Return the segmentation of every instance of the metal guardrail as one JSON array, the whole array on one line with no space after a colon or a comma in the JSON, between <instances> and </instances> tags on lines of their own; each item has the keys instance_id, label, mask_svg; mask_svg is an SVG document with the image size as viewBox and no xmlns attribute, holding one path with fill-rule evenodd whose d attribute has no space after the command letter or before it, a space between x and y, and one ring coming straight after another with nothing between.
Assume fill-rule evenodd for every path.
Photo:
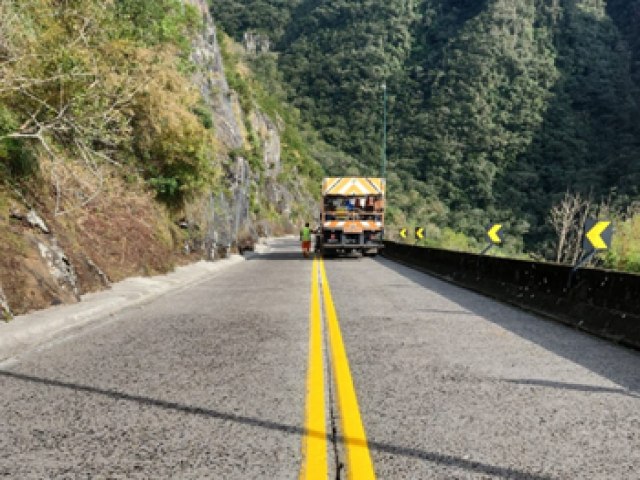
<instances>
[{"instance_id":1,"label":"metal guardrail","mask_svg":"<svg viewBox=\"0 0 640 480\"><path fill-rule=\"evenodd\" d=\"M553 319L607 339L635 348L640 350L640 275L597 269L582 269L577 271L569 284L572 267L558 264L483 256L475 254L414 246L392 242L385 242L384 256L493 298Z\"/></svg>"}]
</instances>

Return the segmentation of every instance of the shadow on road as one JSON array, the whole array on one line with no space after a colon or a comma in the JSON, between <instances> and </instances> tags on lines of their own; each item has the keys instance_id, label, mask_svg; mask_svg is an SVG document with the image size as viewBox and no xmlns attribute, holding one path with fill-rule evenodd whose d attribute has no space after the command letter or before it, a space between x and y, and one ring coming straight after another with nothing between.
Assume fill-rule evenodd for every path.
<instances>
[{"instance_id":1,"label":"shadow on road","mask_svg":"<svg viewBox=\"0 0 640 480\"><path fill-rule=\"evenodd\" d=\"M279 252L259 253L252 253L245 256L246 259L252 261L262 261L266 260L271 261L313 261L313 256L305 258L301 252L297 251L277 251Z\"/></svg>"},{"instance_id":2,"label":"shadow on road","mask_svg":"<svg viewBox=\"0 0 640 480\"><path fill-rule=\"evenodd\" d=\"M640 399L640 394L632 392L619 388L612 388L581 384L543 380L531 379L504 379L505 382L518 385L537 386L553 388L586 392L619 394Z\"/></svg>"},{"instance_id":3,"label":"shadow on road","mask_svg":"<svg viewBox=\"0 0 640 480\"><path fill-rule=\"evenodd\" d=\"M285 261L289 260L302 261L311 261L315 258L313 253L308 257L306 259L300 251L276 251L278 252L260 253L252 253L246 254L245 258L248 260L254 260ZM364 257L353 255L349 256L340 256L324 257L324 260L328 262L344 262L348 261L351 262L360 260Z\"/></svg>"},{"instance_id":4,"label":"shadow on road","mask_svg":"<svg viewBox=\"0 0 640 480\"><path fill-rule=\"evenodd\" d=\"M384 258L376 262L420 286L430 290L456 304L466 311L474 314L585 368L623 387L619 389L609 389L590 386L533 379L502 379L510 382L525 385L597 392L618 393L640 398L640 352L588 334L558 322L528 313L515 307L493 300L420 271ZM501 316L495 314L497 309L514 313ZM545 328L541 328L540 322L545 322Z\"/></svg>"},{"instance_id":5,"label":"shadow on road","mask_svg":"<svg viewBox=\"0 0 640 480\"><path fill-rule=\"evenodd\" d=\"M111 389L105 389L52 379L44 378L0 369L0 376L9 379L34 383L50 387L64 388L77 392L83 392L100 395L119 401L123 400L133 402L147 406L219 420L301 436L306 434L317 437L325 436L333 442L334 436L312 431L306 432L304 428L263 419L220 412L215 410L137 395L130 394ZM472 460L423 450L373 441L367 442L371 449L389 454L416 458L441 465L464 469L471 472L507 478L517 478L525 480L549 480L550 477L533 474L511 468L496 466ZM363 441L359 439L353 439L337 436L336 440L342 444L363 445Z\"/></svg>"}]
</instances>

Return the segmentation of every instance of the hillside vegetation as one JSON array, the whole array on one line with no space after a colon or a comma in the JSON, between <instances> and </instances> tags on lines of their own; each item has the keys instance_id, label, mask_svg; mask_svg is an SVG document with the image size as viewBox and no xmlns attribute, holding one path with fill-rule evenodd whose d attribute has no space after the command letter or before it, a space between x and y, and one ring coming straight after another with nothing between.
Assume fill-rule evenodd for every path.
<instances>
[{"instance_id":1,"label":"hillside vegetation","mask_svg":"<svg viewBox=\"0 0 640 480\"><path fill-rule=\"evenodd\" d=\"M283 97L269 91L267 73L257 75L245 64L243 48L219 33L219 44L204 0L104 1L0 0L0 313L19 313L61 302L75 301L79 295L131 275L164 272L181 263L203 258L205 243L244 248L259 234L285 232L310 217L322 173L310 146L319 145L301 125L294 109L282 103ZM222 134L223 126L234 135L234 142ZM220 112L220 104L228 105L226 118ZM221 48L223 65L217 65Z\"/></svg>"},{"instance_id":2,"label":"hillside vegetation","mask_svg":"<svg viewBox=\"0 0 640 480\"><path fill-rule=\"evenodd\" d=\"M278 63L292 101L326 141L357 159L360 172L374 175L380 171L382 128L382 83L386 83L389 94L389 182L393 221L397 224L418 223L427 227L432 241L465 248L476 247L486 225L497 220L507 225L510 252L526 251L552 259L556 257L556 235L549 221L549 211L567 193L591 197L591 215L597 215L602 200L619 222L633 221L628 209L639 198L640 177L640 1L561 0L370 0L359 2L344 0L238 1L213 2L212 13L232 36L239 38L248 30L268 35L279 51ZM332 175L344 172L338 163L331 164ZM610 259L610 267L623 265Z\"/></svg>"},{"instance_id":3,"label":"hillside vegetation","mask_svg":"<svg viewBox=\"0 0 640 480\"><path fill-rule=\"evenodd\" d=\"M210 160L214 143L210 131L197 115L198 93L188 80L190 38L198 30L201 19L197 11L174 0L154 2L120 1L107 6L95 1L80 1L71 6L57 2L32 0L27 2L2 2L3 12L0 87L0 131L3 136L0 167L15 181L38 171L37 154L44 152L54 167L66 159L93 169L104 161L133 168L151 183L170 204L178 206L189 196L211 183L214 173ZM72 208L69 192L58 191L57 210Z\"/></svg>"}]
</instances>

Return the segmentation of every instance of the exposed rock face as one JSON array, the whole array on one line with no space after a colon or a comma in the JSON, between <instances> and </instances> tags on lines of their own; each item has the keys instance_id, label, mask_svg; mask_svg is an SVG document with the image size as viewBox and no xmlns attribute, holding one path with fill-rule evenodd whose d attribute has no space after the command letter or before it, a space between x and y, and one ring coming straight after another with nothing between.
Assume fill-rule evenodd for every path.
<instances>
[{"instance_id":1,"label":"exposed rock face","mask_svg":"<svg viewBox=\"0 0 640 480\"><path fill-rule=\"evenodd\" d=\"M107 274L97 265L90 258L85 255L85 259L88 267L95 273L100 280L103 286L108 288L111 286L111 282Z\"/></svg>"},{"instance_id":2,"label":"exposed rock face","mask_svg":"<svg viewBox=\"0 0 640 480\"><path fill-rule=\"evenodd\" d=\"M245 32L243 38L243 44L245 49L247 53L254 54L265 53L269 52L271 48L271 44L270 40L266 35L260 34L253 32Z\"/></svg>"},{"instance_id":3,"label":"exposed rock face","mask_svg":"<svg viewBox=\"0 0 640 480\"><path fill-rule=\"evenodd\" d=\"M281 143L280 132L284 125L279 125L267 115L260 111L252 112L250 120L254 129L263 141L263 158L264 170L262 190L264 200L273 205L278 213L288 215L291 211L291 206L295 200L293 196L285 186L280 183L278 177L282 173L281 154Z\"/></svg>"},{"instance_id":4,"label":"exposed rock face","mask_svg":"<svg viewBox=\"0 0 640 480\"><path fill-rule=\"evenodd\" d=\"M0 287L0 320L4 320L7 321L11 319L13 315L1 286Z\"/></svg>"},{"instance_id":5,"label":"exposed rock face","mask_svg":"<svg viewBox=\"0 0 640 480\"><path fill-rule=\"evenodd\" d=\"M51 275L62 289L71 293L79 300L79 293L77 276L71 262L62 249L58 246L55 238L50 242L39 241L37 244L40 254L47 264Z\"/></svg>"},{"instance_id":6,"label":"exposed rock face","mask_svg":"<svg viewBox=\"0 0 640 480\"><path fill-rule=\"evenodd\" d=\"M221 144L229 150L240 148L244 145L244 140L246 136L241 120L241 109L237 94L230 88L226 79L220 46L218 42L216 29L205 2L201 0L189 0L203 12L204 31L195 39L192 57L193 61L200 67L194 77L194 81L199 88L205 101L212 110L214 116L216 137L220 140Z\"/></svg>"},{"instance_id":7,"label":"exposed rock face","mask_svg":"<svg viewBox=\"0 0 640 480\"><path fill-rule=\"evenodd\" d=\"M43 219L39 216L35 210L31 209L25 215L19 206L14 205L10 214L10 217L24 222L30 226L30 227L39 229L42 233L49 234L50 231Z\"/></svg>"},{"instance_id":8,"label":"exposed rock face","mask_svg":"<svg viewBox=\"0 0 640 480\"><path fill-rule=\"evenodd\" d=\"M267 176L276 178L281 171L281 146L280 131L283 127L276 124L269 116L258 110L252 112L250 120L254 129L263 141L263 163L265 167L265 172Z\"/></svg>"},{"instance_id":9,"label":"exposed rock face","mask_svg":"<svg viewBox=\"0 0 640 480\"><path fill-rule=\"evenodd\" d=\"M44 233L49 235L50 231L43 220L32 208L26 216L26 220L32 227L40 229Z\"/></svg>"},{"instance_id":10,"label":"exposed rock face","mask_svg":"<svg viewBox=\"0 0 640 480\"><path fill-rule=\"evenodd\" d=\"M201 91L205 102L211 109L214 121L215 134L222 148L218 156L225 168L227 184L230 194L212 197L209 209L211 213L205 221L211 224L205 227L214 245L239 246L247 243L247 238L254 238L270 229L256 226L260 221L250 211L251 197L261 204L270 203L278 213L289 214L294 198L277 180L282 170L280 133L284 127L254 106L248 118L242 110L236 93L230 88L226 79L221 49L216 34L216 27L204 0L189 0L202 11L204 20L204 32L195 40L192 58L199 68L194 80ZM260 140L263 154L261 173L252 169L247 160L241 156L229 157L230 153L248 146L248 134L244 124L249 124ZM253 53L266 52L270 47L268 37L250 34L245 37L245 48Z\"/></svg>"}]
</instances>

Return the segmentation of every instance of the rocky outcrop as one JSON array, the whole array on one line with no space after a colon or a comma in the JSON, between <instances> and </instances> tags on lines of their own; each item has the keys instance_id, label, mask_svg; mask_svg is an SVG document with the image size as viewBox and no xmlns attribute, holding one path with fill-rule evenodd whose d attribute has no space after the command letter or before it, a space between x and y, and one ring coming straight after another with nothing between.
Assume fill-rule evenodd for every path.
<instances>
[{"instance_id":1,"label":"rocky outcrop","mask_svg":"<svg viewBox=\"0 0 640 480\"><path fill-rule=\"evenodd\" d=\"M88 268L95 274L102 284L102 286L107 288L111 286L111 281L108 276L92 259L85 255L85 260Z\"/></svg>"},{"instance_id":2,"label":"rocky outcrop","mask_svg":"<svg viewBox=\"0 0 640 480\"><path fill-rule=\"evenodd\" d=\"M281 171L282 167L281 162L281 144L280 131L285 128L281 121L277 123L268 116L259 110L256 110L251 114L250 119L253 129L258 134L262 141L263 147L263 162L265 169L265 174L270 177L276 178Z\"/></svg>"},{"instance_id":3,"label":"rocky outcrop","mask_svg":"<svg viewBox=\"0 0 640 480\"><path fill-rule=\"evenodd\" d=\"M242 114L237 93L230 89L226 78L221 50L217 37L216 28L205 1L199 0L189 0L201 10L203 17L203 32L194 39L192 59L199 68L194 76L194 81L201 91L204 101L212 110L215 122L215 133L217 138L227 151L242 148L245 142L246 134L242 120Z\"/></svg>"},{"instance_id":4,"label":"rocky outcrop","mask_svg":"<svg viewBox=\"0 0 640 480\"><path fill-rule=\"evenodd\" d=\"M42 216L38 214L34 208L30 208L25 212L24 207L16 203L12 206L10 214L11 219L20 221L23 227L23 236L39 254L40 258L39 262L36 255L29 260L32 264L30 271L32 275L38 278L38 283L50 293L54 303L58 303L62 301L71 301L79 299L80 294L77 275L71 261L59 245L58 240L54 235ZM4 292L0 288L0 313L6 316L11 314ZM37 261L41 265L34 265Z\"/></svg>"},{"instance_id":5,"label":"rocky outcrop","mask_svg":"<svg viewBox=\"0 0 640 480\"><path fill-rule=\"evenodd\" d=\"M56 281L62 290L65 290L75 296L79 301L78 279L74 268L71 262L65 253L58 245L54 236L50 241L38 241L37 246L41 256L48 266L50 274Z\"/></svg>"},{"instance_id":6,"label":"rocky outcrop","mask_svg":"<svg viewBox=\"0 0 640 480\"><path fill-rule=\"evenodd\" d=\"M13 318L13 314L10 308L2 287L0 285L0 320L8 321Z\"/></svg>"},{"instance_id":7,"label":"rocky outcrop","mask_svg":"<svg viewBox=\"0 0 640 480\"><path fill-rule=\"evenodd\" d=\"M47 235L50 231L43 219L35 212L32 208L27 215L26 220L32 228L37 228Z\"/></svg>"},{"instance_id":8,"label":"rocky outcrop","mask_svg":"<svg viewBox=\"0 0 640 480\"><path fill-rule=\"evenodd\" d=\"M212 213L204 221L210 224L205 229L209 238L204 244L236 246L240 248L249 248L247 239L270 233L271 229L264 221L251 212L251 200L274 210L285 218L290 214L296 199L288 187L281 183L280 176L283 170L281 155L281 134L285 126L280 119L270 117L254 105L250 113L243 112L236 93L230 88L226 78L221 48L218 39L214 20L208 12L206 2L202 0L189 0L203 13L203 33L195 40L192 58L198 67L194 79L202 94L205 104L211 108L216 137L221 147L218 160L224 165L228 192L211 198L209 209ZM260 168L251 167L247 159L237 153L249 145L247 128L251 127L258 139L262 155ZM244 46L247 53L252 54L268 52L270 48L269 40L266 36L250 33L245 36Z\"/></svg>"},{"instance_id":9,"label":"rocky outcrop","mask_svg":"<svg viewBox=\"0 0 640 480\"><path fill-rule=\"evenodd\" d=\"M254 32L245 32L243 36L243 45L245 49L248 53L253 54L268 53L271 49L271 42L269 38L265 35Z\"/></svg>"},{"instance_id":10,"label":"rocky outcrop","mask_svg":"<svg viewBox=\"0 0 640 480\"><path fill-rule=\"evenodd\" d=\"M295 200L288 188L281 184L278 178L282 171L281 154L281 143L280 132L285 126L258 110L252 113L250 120L253 128L262 140L263 144L263 157L264 171L261 189L264 200L274 206L275 210L279 213L285 215L289 215L291 211L291 206Z\"/></svg>"},{"instance_id":11,"label":"rocky outcrop","mask_svg":"<svg viewBox=\"0 0 640 480\"><path fill-rule=\"evenodd\" d=\"M78 278L72 263L58 243L58 239L54 236L44 219L31 207L25 215L16 204L11 211L11 218L22 221L23 225L28 226L29 232L25 232L25 238L29 238L34 245L36 246L41 258L48 268L53 284L48 287L54 291L59 287L62 291L62 297L70 295L72 298L79 299L80 292L78 285Z\"/></svg>"},{"instance_id":12,"label":"rocky outcrop","mask_svg":"<svg viewBox=\"0 0 640 480\"><path fill-rule=\"evenodd\" d=\"M10 215L14 219L20 220L24 222L31 227L39 230L43 233L47 234L51 233L45 222L37 213L34 209L30 209L26 214L22 212L18 206L14 206Z\"/></svg>"}]
</instances>

